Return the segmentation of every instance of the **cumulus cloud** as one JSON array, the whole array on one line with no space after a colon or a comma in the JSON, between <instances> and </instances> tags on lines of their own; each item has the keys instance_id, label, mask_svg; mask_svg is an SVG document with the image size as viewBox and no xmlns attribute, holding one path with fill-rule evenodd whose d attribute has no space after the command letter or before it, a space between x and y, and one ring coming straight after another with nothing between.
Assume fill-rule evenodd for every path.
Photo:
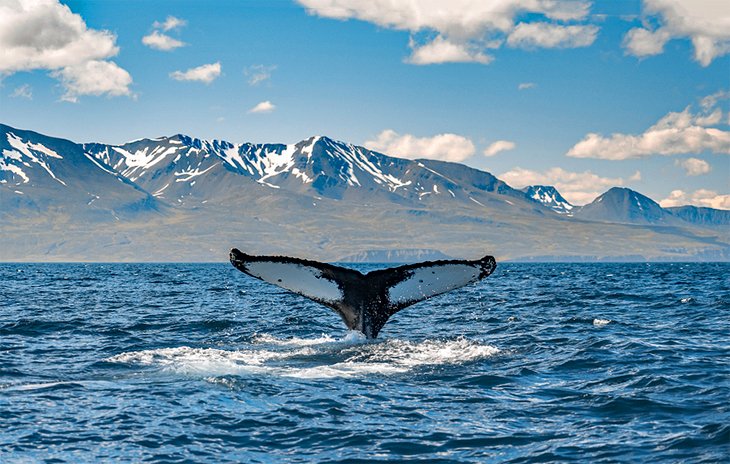
<instances>
[{"instance_id":1,"label":"cumulus cloud","mask_svg":"<svg viewBox=\"0 0 730 464\"><path fill-rule=\"evenodd\" d=\"M440 134L430 137L419 137L409 134L399 134L393 130L388 129L383 131L373 140L366 141L364 144L367 148L393 156L410 159L424 158L455 162L461 162L475 154L475 146L470 139L456 134L448 133Z\"/></svg>"},{"instance_id":2,"label":"cumulus cloud","mask_svg":"<svg viewBox=\"0 0 730 464\"><path fill-rule=\"evenodd\" d=\"M114 35L107 31L99 31L87 28L82 18L55 0L20 0L11 2L3 2L0 6L0 72L9 73L39 69L56 69L71 65L77 65L90 60L97 60L112 57L118 53Z\"/></svg>"},{"instance_id":3,"label":"cumulus cloud","mask_svg":"<svg viewBox=\"0 0 730 464\"><path fill-rule=\"evenodd\" d=\"M574 48L590 46L595 41L598 31L598 27L591 25L574 25L566 26L554 24L537 23L521 23L517 25L515 29L511 31L507 39L507 45L511 47L524 48Z\"/></svg>"},{"instance_id":4,"label":"cumulus cloud","mask_svg":"<svg viewBox=\"0 0 730 464\"><path fill-rule=\"evenodd\" d=\"M722 122L722 110L713 107L722 99L728 98L728 92L719 92L702 100L700 112L693 112L690 105L682 111L669 113L644 132L639 135L615 133L608 137L595 133L590 133L568 151L567 156L581 158L593 158L613 160L619 160L657 155L699 154L705 152L720 154L730 154L730 132L714 127Z\"/></svg>"},{"instance_id":5,"label":"cumulus cloud","mask_svg":"<svg viewBox=\"0 0 730 464\"><path fill-rule=\"evenodd\" d=\"M489 145L483 152L484 156L490 157L495 155L503 151L513 150L516 146L515 142L504 140L498 140Z\"/></svg>"},{"instance_id":6,"label":"cumulus cloud","mask_svg":"<svg viewBox=\"0 0 730 464\"><path fill-rule=\"evenodd\" d=\"M612 178L599 176L589 171L581 172L570 172L558 167L554 167L542 172L517 167L498 176L501 179L516 188L522 188L532 185L553 185L571 204L582 205L590 202L611 187L625 185L624 178Z\"/></svg>"},{"instance_id":7,"label":"cumulus cloud","mask_svg":"<svg viewBox=\"0 0 730 464\"><path fill-rule=\"evenodd\" d=\"M252 65L244 70L244 75L248 77L248 82L250 86L255 86L270 79L273 71L278 67L274 65L267 66L262 64L258 64L256 65Z\"/></svg>"},{"instance_id":8,"label":"cumulus cloud","mask_svg":"<svg viewBox=\"0 0 730 464\"><path fill-rule=\"evenodd\" d=\"M57 0L14 0L0 3L0 75L7 75L23 71L44 70L51 71L51 75L59 79L64 86L71 84L73 88L66 87L65 100L75 101L78 96L85 95L84 89L92 89L90 95L132 95L128 87L132 81L128 73L114 63L106 60L118 54L119 49L116 43L116 37L111 32L89 29L81 16L72 12L68 6L62 4ZM72 77L80 70L85 68L98 72L110 71L111 75L104 77L97 74L91 78L116 82L117 85L96 86L74 85L79 80ZM122 74L130 79L119 79ZM103 87L108 90L98 93Z\"/></svg>"},{"instance_id":9,"label":"cumulus cloud","mask_svg":"<svg viewBox=\"0 0 730 464\"><path fill-rule=\"evenodd\" d=\"M193 81L202 82L208 85L221 75L221 67L220 62L215 62L217 63L206 64L183 71L175 71L169 74L171 78L180 81Z\"/></svg>"},{"instance_id":10,"label":"cumulus cloud","mask_svg":"<svg viewBox=\"0 0 730 464\"><path fill-rule=\"evenodd\" d=\"M534 88L538 85L537 84L533 82L526 82L518 84L518 90L524 90Z\"/></svg>"},{"instance_id":11,"label":"cumulus cloud","mask_svg":"<svg viewBox=\"0 0 730 464\"><path fill-rule=\"evenodd\" d=\"M671 38L668 31L661 29L653 31L642 28L633 28L624 37L623 44L626 53L639 57L643 57L655 55L663 53L666 42Z\"/></svg>"},{"instance_id":12,"label":"cumulus cloud","mask_svg":"<svg viewBox=\"0 0 730 464\"><path fill-rule=\"evenodd\" d=\"M160 29L164 31L168 31L176 29L183 27L187 24L188 21L169 15L164 22L155 21L153 24L153 28Z\"/></svg>"},{"instance_id":13,"label":"cumulus cloud","mask_svg":"<svg viewBox=\"0 0 730 464\"><path fill-rule=\"evenodd\" d=\"M704 189L700 189L690 193L680 190L673 190L668 197L659 202L660 206L667 207L690 205L720 209L730 209L730 195L726 194L719 194L715 191Z\"/></svg>"},{"instance_id":14,"label":"cumulus cloud","mask_svg":"<svg viewBox=\"0 0 730 464\"><path fill-rule=\"evenodd\" d=\"M662 53L666 42L676 38L689 38L694 46L694 58L703 66L708 66L715 58L730 53L730 11L726 2L718 0L643 0L644 26L629 30L624 39L624 46L627 54L643 57Z\"/></svg>"},{"instance_id":15,"label":"cumulus cloud","mask_svg":"<svg viewBox=\"0 0 730 464\"><path fill-rule=\"evenodd\" d=\"M410 43L412 50L411 56L405 62L418 65L425 65L447 63L463 63L474 62L483 64L487 64L493 60L493 57L485 54L477 49L466 44L449 41L441 36L438 36L432 41L423 45L417 45L412 39Z\"/></svg>"},{"instance_id":16,"label":"cumulus cloud","mask_svg":"<svg viewBox=\"0 0 730 464\"><path fill-rule=\"evenodd\" d=\"M133 81L129 73L112 62L104 61L89 61L79 65L66 67L53 72L52 76L60 80L66 90L62 97L63 101L77 102L79 95L93 95L97 96L106 95L113 96L130 95L129 85Z\"/></svg>"},{"instance_id":17,"label":"cumulus cloud","mask_svg":"<svg viewBox=\"0 0 730 464\"><path fill-rule=\"evenodd\" d=\"M484 51L493 48L500 48L506 39L509 45L523 47L576 47L589 45L595 38L597 27L580 24L563 24L586 21L591 3L586 0L502 0L498 2L479 0L453 0L446 2L437 0L297 0L311 14L323 17L342 20L355 19L369 22L385 28L411 32L410 47L412 51L406 62L418 65L458 62L489 63L493 58ZM524 22L516 25L516 18L534 17L536 22Z\"/></svg>"},{"instance_id":18,"label":"cumulus cloud","mask_svg":"<svg viewBox=\"0 0 730 464\"><path fill-rule=\"evenodd\" d=\"M22 98L30 100L32 99L32 87L28 84L24 84L14 89L14 90L10 95L11 98Z\"/></svg>"},{"instance_id":19,"label":"cumulus cloud","mask_svg":"<svg viewBox=\"0 0 730 464\"><path fill-rule=\"evenodd\" d=\"M170 51L188 45L183 42L159 31L166 32L184 27L188 23L184 20L173 16L168 16L164 22L155 21L153 24L153 31L142 38L142 43L151 48L163 51Z\"/></svg>"},{"instance_id":20,"label":"cumulus cloud","mask_svg":"<svg viewBox=\"0 0 730 464\"><path fill-rule=\"evenodd\" d=\"M142 38L142 43L148 47L163 51L170 51L186 45L184 42L180 41L158 31L153 31L152 33Z\"/></svg>"},{"instance_id":21,"label":"cumulus cloud","mask_svg":"<svg viewBox=\"0 0 730 464\"><path fill-rule=\"evenodd\" d=\"M695 158L689 158L684 160L676 160L674 164L682 168L683 168L688 176L696 176L708 173L712 170L709 163L703 160Z\"/></svg>"},{"instance_id":22,"label":"cumulus cloud","mask_svg":"<svg viewBox=\"0 0 730 464\"><path fill-rule=\"evenodd\" d=\"M268 101L263 101L259 103L253 107L247 112L251 113L269 113L275 110L276 106L267 100Z\"/></svg>"}]
</instances>

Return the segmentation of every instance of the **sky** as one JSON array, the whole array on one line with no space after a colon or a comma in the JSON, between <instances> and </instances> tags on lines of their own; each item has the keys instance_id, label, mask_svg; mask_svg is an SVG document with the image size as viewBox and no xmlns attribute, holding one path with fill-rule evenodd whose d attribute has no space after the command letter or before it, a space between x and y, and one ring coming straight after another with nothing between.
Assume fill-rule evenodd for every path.
<instances>
[{"instance_id":1,"label":"sky","mask_svg":"<svg viewBox=\"0 0 730 464\"><path fill-rule=\"evenodd\" d=\"M0 0L0 123L80 142L122 143L134 139L184 133L198 138L245 142L293 143L315 135L324 135L396 156L457 161L492 173L517 188L533 184L554 185L574 204L586 204L612 186L630 187L669 207L686 203L730 210L730 4L725 0L446 0L72 0Z\"/></svg>"}]
</instances>

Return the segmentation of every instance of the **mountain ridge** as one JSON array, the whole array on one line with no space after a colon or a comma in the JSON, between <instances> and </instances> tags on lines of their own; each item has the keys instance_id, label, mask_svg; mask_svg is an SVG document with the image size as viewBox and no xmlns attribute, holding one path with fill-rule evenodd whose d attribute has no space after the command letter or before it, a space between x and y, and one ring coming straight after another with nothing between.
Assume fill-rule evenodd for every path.
<instances>
[{"instance_id":1,"label":"mountain ridge","mask_svg":"<svg viewBox=\"0 0 730 464\"><path fill-rule=\"evenodd\" d=\"M608 218L600 208L575 207L564 215L548 204L506 184L492 174L457 163L424 159L412 160L398 158L323 136L314 136L293 144L258 144L199 139L182 134L151 139L145 138L118 145L73 142L0 124L0 216L4 218L0 260L52 259L93 260L98 254L121 260L210 260L242 240L253 251L300 255L333 260L345 257L389 256L383 250L427 250L435 256L471 257L491 248L502 250L501 258L530 260L537 256L593 256L603 258L621 255L642 256L646 259L730 259L727 237L712 228L708 217L721 218L722 214L671 214L643 195L626 193L652 211L655 204L665 221L640 220L624 211L631 201L604 201L615 206ZM565 200L554 187L540 186L547 200ZM629 227L643 226L647 238L632 239ZM23 237L23 230L30 230L35 238Z\"/></svg>"}]
</instances>

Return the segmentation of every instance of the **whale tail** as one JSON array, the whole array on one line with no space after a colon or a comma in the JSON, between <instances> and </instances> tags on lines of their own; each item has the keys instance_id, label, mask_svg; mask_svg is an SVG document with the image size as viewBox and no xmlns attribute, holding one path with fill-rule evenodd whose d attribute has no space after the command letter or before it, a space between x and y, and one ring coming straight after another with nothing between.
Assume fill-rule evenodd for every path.
<instances>
[{"instance_id":1,"label":"whale tail","mask_svg":"<svg viewBox=\"0 0 730 464\"><path fill-rule=\"evenodd\" d=\"M355 270L309 260L279 256L253 256L232 248L229 261L239 270L251 276L308 298L332 309L339 314L347 327L361 332L369 338L375 338L390 317L402 309L418 302L481 280L490 275L496 267L496 260L490 255L477 260L446 260L425 262L378 270L363 274Z\"/></svg>"}]
</instances>

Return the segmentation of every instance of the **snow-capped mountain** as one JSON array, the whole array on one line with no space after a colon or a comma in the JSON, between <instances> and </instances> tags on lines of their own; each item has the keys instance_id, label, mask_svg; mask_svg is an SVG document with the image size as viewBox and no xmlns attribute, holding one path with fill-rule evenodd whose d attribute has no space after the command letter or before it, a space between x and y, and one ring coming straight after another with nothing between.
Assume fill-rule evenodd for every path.
<instances>
[{"instance_id":1,"label":"snow-capped mountain","mask_svg":"<svg viewBox=\"0 0 730 464\"><path fill-rule=\"evenodd\" d=\"M87 153L78 145L65 140L49 137L30 131L19 130L0 124L0 207L0 214L12 211L28 212L32 211L41 212L50 209L63 209L70 213L77 209L113 216L145 210L156 210L161 207L148 193Z\"/></svg>"},{"instance_id":2,"label":"snow-capped mountain","mask_svg":"<svg viewBox=\"0 0 730 464\"><path fill-rule=\"evenodd\" d=\"M294 144L235 144L225 141L206 141L179 134L157 139L143 139L117 146L98 144L84 144L83 149L86 153L146 190L158 199L190 205L236 197L242 184L253 182L270 189L282 189L290 192L340 200L375 201L390 201L403 204L428 204L441 201L482 204L495 201L513 208L528 211L536 206L524 201L523 195L488 173L457 164L425 160L416 161L397 158L325 137L312 137Z\"/></svg>"},{"instance_id":3,"label":"snow-capped mountain","mask_svg":"<svg viewBox=\"0 0 730 464\"><path fill-rule=\"evenodd\" d=\"M655 201L631 189L619 187L613 187L590 203L577 209L574 213L574 217L586 220L606 222L640 224L681 225L683 221L664 209Z\"/></svg>"},{"instance_id":4,"label":"snow-capped mountain","mask_svg":"<svg viewBox=\"0 0 730 464\"><path fill-rule=\"evenodd\" d=\"M502 258L539 259L643 259L730 259L730 243L725 227L706 228L707 223L724 220L721 212L680 210L673 215L642 194L626 189L612 189L584 207L572 206L552 187L536 186L526 191L516 190L487 172L444 161L400 159L325 137L312 137L293 144L257 144L198 139L181 134L114 145L94 143L80 144L0 124L0 260L220 260L234 244L252 253L291 254L321 259L410 260L428 257L478 257L490 252Z\"/></svg>"},{"instance_id":5,"label":"snow-capped mountain","mask_svg":"<svg viewBox=\"0 0 730 464\"><path fill-rule=\"evenodd\" d=\"M565 199L555 187L551 186L536 185L534 186L529 186L522 189L527 197L540 203L560 214L563 214L567 216L572 216L573 212L574 206Z\"/></svg>"}]
</instances>

